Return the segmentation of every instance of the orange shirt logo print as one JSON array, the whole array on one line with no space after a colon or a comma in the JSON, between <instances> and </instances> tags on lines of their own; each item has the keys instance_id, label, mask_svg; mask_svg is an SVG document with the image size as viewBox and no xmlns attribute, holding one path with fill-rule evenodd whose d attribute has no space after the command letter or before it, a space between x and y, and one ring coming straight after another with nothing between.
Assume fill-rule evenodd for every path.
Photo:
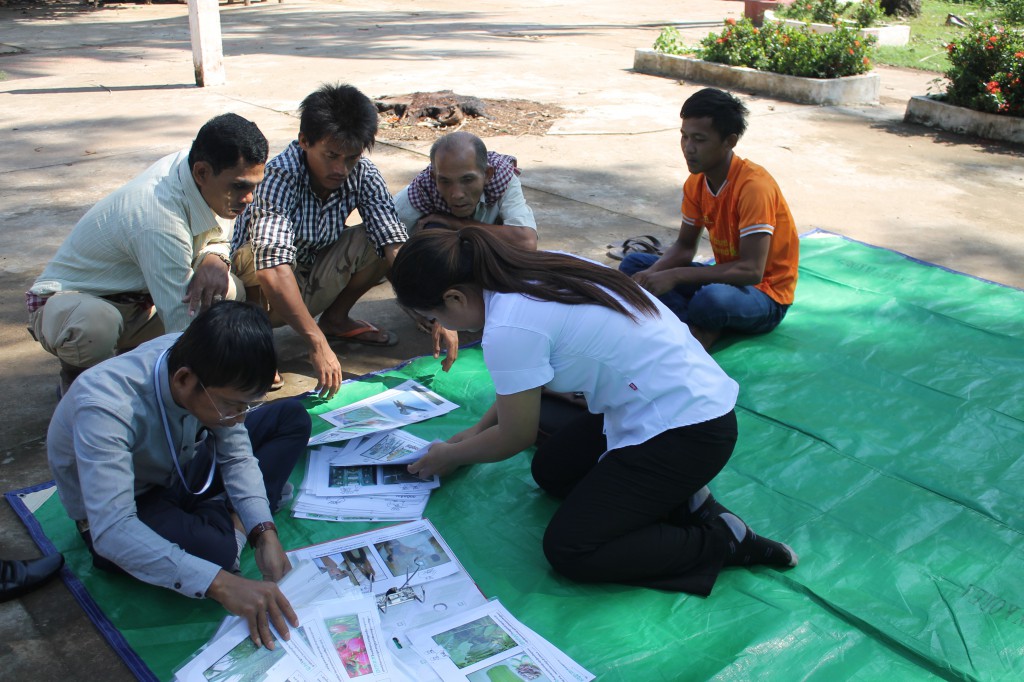
<instances>
[{"instance_id":1,"label":"orange shirt logo print","mask_svg":"<svg viewBox=\"0 0 1024 682\"><path fill-rule=\"evenodd\" d=\"M717 237L709 233L709 241L713 251L716 256L723 259L733 257L738 254L738 249L730 242L728 238Z\"/></svg>"}]
</instances>

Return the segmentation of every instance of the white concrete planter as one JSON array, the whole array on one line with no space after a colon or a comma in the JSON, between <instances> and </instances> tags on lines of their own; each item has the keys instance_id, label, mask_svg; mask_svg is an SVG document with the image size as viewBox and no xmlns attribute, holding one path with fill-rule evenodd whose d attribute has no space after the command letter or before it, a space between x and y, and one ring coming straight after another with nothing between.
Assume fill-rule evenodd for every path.
<instances>
[{"instance_id":1,"label":"white concrete planter","mask_svg":"<svg viewBox=\"0 0 1024 682\"><path fill-rule=\"evenodd\" d=\"M805 104L840 105L877 103L880 91L880 77L874 73L831 79L804 78L709 62L692 57L664 54L651 49L636 49L633 69L638 72L706 83L729 89L737 89Z\"/></svg>"},{"instance_id":2,"label":"white concrete planter","mask_svg":"<svg viewBox=\"0 0 1024 682\"><path fill-rule=\"evenodd\" d=\"M953 105L925 96L915 96L908 101L904 121L910 123L915 123L961 134L972 135L988 139L1020 143L1024 143L1024 118L987 113Z\"/></svg>"},{"instance_id":3,"label":"white concrete planter","mask_svg":"<svg viewBox=\"0 0 1024 682\"><path fill-rule=\"evenodd\" d=\"M897 25L863 28L858 30L858 34L862 36L875 36L877 46L902 46L908 44L910 37L910 25ZM778 18L771 10L765 10L764 15L764 21L777 21L789 26L798 28L807 27L812 33L830 33L836 29L833 25Z\"/></svg>"}]
</instances>

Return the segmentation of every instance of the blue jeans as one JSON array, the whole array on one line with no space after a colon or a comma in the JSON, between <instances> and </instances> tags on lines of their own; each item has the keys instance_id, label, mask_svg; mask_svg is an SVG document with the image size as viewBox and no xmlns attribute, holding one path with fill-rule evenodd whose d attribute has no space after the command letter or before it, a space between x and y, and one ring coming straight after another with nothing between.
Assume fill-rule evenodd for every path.
<instances>
[{"instance_id":1,"label":"blue jeans","mask_svg":"<svg viewBox=\"0 0 1024 682\"><path fill-rule=\"evenodd\" d=\"M762 334L773 330L783 319L789 306L780 304L754 286L737 286L719 283L699 285L681 285L657 297L685 323L707 330L728 330L751 334ZM657 255L635 253L626 255L618 269L630 276L647 269L658 259ZM704 267L699 263L692 263L690 267Z\"/></svg>"}]
</instances>

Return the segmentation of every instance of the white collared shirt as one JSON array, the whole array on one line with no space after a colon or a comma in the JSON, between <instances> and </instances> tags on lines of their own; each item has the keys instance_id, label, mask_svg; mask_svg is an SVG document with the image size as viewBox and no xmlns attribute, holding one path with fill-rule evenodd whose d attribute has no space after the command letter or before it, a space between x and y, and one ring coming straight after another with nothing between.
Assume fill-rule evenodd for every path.
<instances>
[{"instance_id":1,"label":"white collared shirt","mask_svg":"<svg viewBox=\"0 0 1024 682\"><path fill-rule=\"evenodd\" d=\"M638 323L616 311L594 304L572 305L536 300L520 294L484 291L485 324L482 342L484 358L498 394L507 395L543 386L558 392L582 392L592 413L603 414L609 450L640 444L670 429L704 422L728 413L736 404L738 385L712 359L690 333L685 324L655 298L651 297L661 313L658 319L640 315Z\"/></svg>"},{"instance_id":2,"label":"white collared shirt","mask_svg":"<svg viewBox=\"0 0 1024 682\"><path fill-rule=\"evenodd\" d=\"M80 292L97 296L141 292L150 294L167 332L182 331L189 323L188 305L182 300L195 268L207 252L214 251L227 256L234 222L217 216L203 198L192 176L188 160L188 149L162 158L141 174L94 205L79 221L30 289L35 294L48 295L64 291Z\"/></svg>"}]
</instances>

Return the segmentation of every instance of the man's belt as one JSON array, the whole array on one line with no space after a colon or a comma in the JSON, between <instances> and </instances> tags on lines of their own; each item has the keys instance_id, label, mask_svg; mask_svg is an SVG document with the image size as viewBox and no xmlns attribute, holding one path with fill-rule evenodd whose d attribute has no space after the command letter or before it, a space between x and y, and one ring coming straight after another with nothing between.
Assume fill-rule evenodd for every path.
<instances>
[{"instance_id":1,"label":"man's belt","mask_svg":"<svg viewBox=\"0 0 1024 682\"><path fill-rule=\"evenodd\" d=\"M124 293L105 295L100 297L113 303L123 305L135 305L146 310L154 305L152 297L149 293L143 292L130 292ZM51 294L41 295L28 291L25 294L26 308L30 314L41 308L45 305Z\"/></svg>"},{"instance_id":2,"label":"man's belt","mask_svg":"<svg viewBox=\"0 0 1024 682\"><path fill-rule=\"evenodd\" d=\"M124 305L135 305L141 308L149 308L153 306L154 302L152 297L149 293L143 292L129 292L116 294L106 295L99 297L114 303Z\"/></svg>"}]
</instances>

